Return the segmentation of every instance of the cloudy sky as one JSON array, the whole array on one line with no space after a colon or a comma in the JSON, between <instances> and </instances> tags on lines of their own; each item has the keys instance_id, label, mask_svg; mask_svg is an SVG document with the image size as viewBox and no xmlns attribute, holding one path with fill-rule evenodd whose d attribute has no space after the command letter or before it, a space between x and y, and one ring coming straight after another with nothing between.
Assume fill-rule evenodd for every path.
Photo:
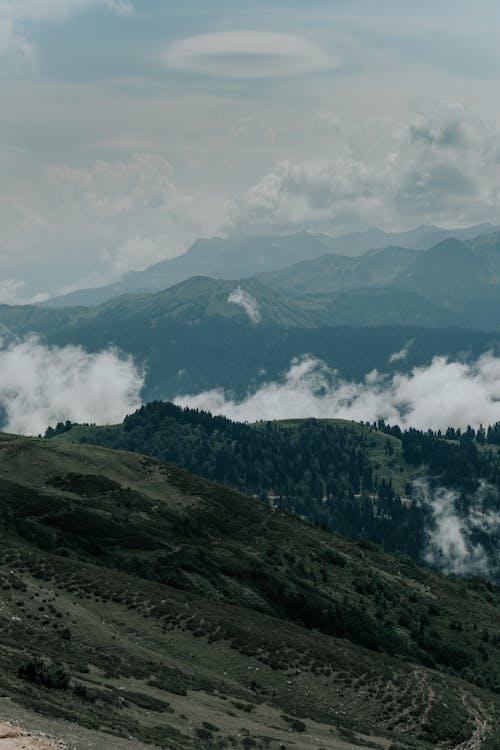
<instances>
[{"instance_id":1,"label":"cloudy sky","mask_svg":"<svg viewBox=\"0 0 500 750\"><path fill-rule=\"evenodd\" d=\"M242 3L215 0L0 0L0 302L24 301L84 286L93 286L116 280L126 272L180 253L198 236L254 234L308 229L338 234L371 226L401 230L424 223L454 226L500 220L499 5L493 0L419 0L322 0Z\"/></svg>"}]
</instances>

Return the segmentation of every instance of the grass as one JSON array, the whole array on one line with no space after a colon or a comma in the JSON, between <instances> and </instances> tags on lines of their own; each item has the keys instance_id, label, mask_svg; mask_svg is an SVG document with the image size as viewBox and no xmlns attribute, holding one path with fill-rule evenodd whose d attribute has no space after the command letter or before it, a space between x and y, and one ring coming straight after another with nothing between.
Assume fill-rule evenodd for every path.
<instances>
[{"instance_id":1,"label":"grass","mask_svg":"<svg viewBox=\"0 0 500 750\"><path fill-rule=\"evenodd\" d=\"M0 508L3 527L0 563L0 716L45 728L78 748L155 746L183 750L199 748L341 748L398 746L423 750L455 747L472 736L478 713L486 719L490 748L498 728L500 675L499 591L485 584L445 578L402 559L387 556L373 545L353 544L229 490L139 455L56 441L17 439L0 443ZM69 675L69 688L52 689L20 677L18 668L39 659Z\"/></svg>"}]
</instances>

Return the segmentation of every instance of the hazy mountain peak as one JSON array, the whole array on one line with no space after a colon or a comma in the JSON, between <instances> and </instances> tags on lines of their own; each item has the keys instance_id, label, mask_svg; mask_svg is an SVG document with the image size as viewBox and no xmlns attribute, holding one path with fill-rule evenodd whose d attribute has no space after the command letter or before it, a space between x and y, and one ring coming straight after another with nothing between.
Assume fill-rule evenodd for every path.
<instances>
[{"instance_id":1,"label":"hazy mountain peak","mask_svg":"<svg viewBox=\"0 0 500 750\"><path fill-rule=\"evenodd\" d=\"M215 237L196 240L185 254L161 261L143 271L130 273L121 282L95 289L77 291L48 301L43 305L56 307L82 305L93 306L125 293L155 292L172 286L193 276L202 276L223 279L240 279L263 273L276 272L297 263L312 261L322 256L333 254L343 258L343 263L348 263L350 258L358 258L374 249L381 251L389 247L396 247L417 250L426 250L444 240L454 237L459 241L477 237L480 228L485 229L485 225L453 230L424 226L408 232L392 234L376 229L335 237L305 230L286 236L267 236L236 238ZM497 229L491 225L486 225L486 231Z\"/></svg>"}]
</instances>

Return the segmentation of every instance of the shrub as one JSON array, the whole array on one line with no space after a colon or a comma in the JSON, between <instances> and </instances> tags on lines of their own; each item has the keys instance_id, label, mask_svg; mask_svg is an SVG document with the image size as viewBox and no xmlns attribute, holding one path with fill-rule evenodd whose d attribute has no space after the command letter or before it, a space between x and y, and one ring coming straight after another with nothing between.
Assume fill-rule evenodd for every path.
<instances>
[{"instance_id":1,"label":"shrub","mask_svg":"<svg viewBox=\"0 0 500 750\"><path fill-rule=\"evenodd\" d=\"M62 667L51 665L41 660L34 660L20 666L18 670L18 676L26 681L52 689L67 689L69 686L69 677Z\"/></svg>"},{"instance_id":2,"label":"shrub","mask_svg":"<svg viewBox=\"0 0 500 750\"><path fill-rule=\"evenodd\" d=\"M293 731L298 732L304 732L306 728L306 724L300 720L286 715L282 714L281 718L288 724Z\"/></svg>"}]
</instances>

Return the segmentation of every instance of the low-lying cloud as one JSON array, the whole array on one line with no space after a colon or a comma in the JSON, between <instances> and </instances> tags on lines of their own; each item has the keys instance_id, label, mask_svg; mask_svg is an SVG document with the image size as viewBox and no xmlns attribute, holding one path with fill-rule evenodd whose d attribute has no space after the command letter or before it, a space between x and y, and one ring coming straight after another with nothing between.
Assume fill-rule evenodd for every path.
<instances>
[{"instance_id":1,"label":"low-lying cloud","mask_svg":"<svg viewBox=\"0 0 500 750\"><path fill-rule=\"evenodd\" d=\"M266 383L240 401L228 397L222 389L215 389L198 394L178 396L175 401L180 405L207 410L240 421L254 421L264 419L307 418L339 418L358 421L374 421L379 419L406 427L445 429L449 426L464 427L500 421L500 359L489 353L472 362L450 361L444 357L435 357L429 366L414 367L409 373L382 374L375 370L365 376L362 382L343 380L322 361L310 355L292 361L289 369L280 380Z\"/></svg>"},{"instance_id":2,"label":"low-lying cloud","mask_svg":"<svg viewBox=\"0 0 500 750\"><path fill-rule=\"evenodd\" d=\"M228 303L240 306L246 313L251 321L256 324L260 322L262 318L259 305L256 299L247 291L240 286L232 291L228 297Z\"/></svg>"},{"instance_id":3,"label":"low-lying cloud","mask_svg":"<svg viewBox=\"0 0 500 750\"><path fill-rule=\"evenodd\" d=\"M496 489L483 482L475 494L468 498L465 510L460 509L460 496L458 492L443 487L433 488L425 481L414 482L414 496L417 502L430 512L430 525L427 530L424 557L427 563L446 572L459 575L497 578L500 571L500 561L495 540L500 533L500 513L491 507L491 500L498 506L498 494Z\"/></svg>"},{"instance_id":4,"label":"low-lying cloud","mask_svg":"<svg viewBox=\"0 0 500 750\"><path fill-rule=\"evenodd\" d=\"M15 341L0 349L0 405L5 415L5 423L1 428L7 431L24 434L42 434L48 425L67 420L79 422L114 423L120 422L126 414L138 408L141 403L140 395L144 379L142 374L136 367L131 357L122 355L116 350L110 349L95 353L89 353L77 346L51 347L45 345L34 336L21 341Z\"/></svg>"},{"instance_id":5,"label":"low-lying cloud","mask_svg":"<svg viewBox=\"0 0 500 750\"><path fill-rule=\"evenodd\" d=\"M398 351L393 353L389 358L389 363L393 363L406 360L410 351L411 347L413 346L414 340L408 341L402 349Z\"/></svg>"},{"instance_id":6,"label":"low-lying cloud","mask_svg":"<svg viewBox=\"0 0 500 750\"><path fill-rule=\"evenodd\" d=\"M307 39L296 35L255 31L237 31L211 33L185 38L172 44L163 56L163 60L167 66L174 69L197 74L228 78L269 78L315 72L332 68L337 66L337 60L322 50L318 45Z\"/></svg>"}]
</instances>

